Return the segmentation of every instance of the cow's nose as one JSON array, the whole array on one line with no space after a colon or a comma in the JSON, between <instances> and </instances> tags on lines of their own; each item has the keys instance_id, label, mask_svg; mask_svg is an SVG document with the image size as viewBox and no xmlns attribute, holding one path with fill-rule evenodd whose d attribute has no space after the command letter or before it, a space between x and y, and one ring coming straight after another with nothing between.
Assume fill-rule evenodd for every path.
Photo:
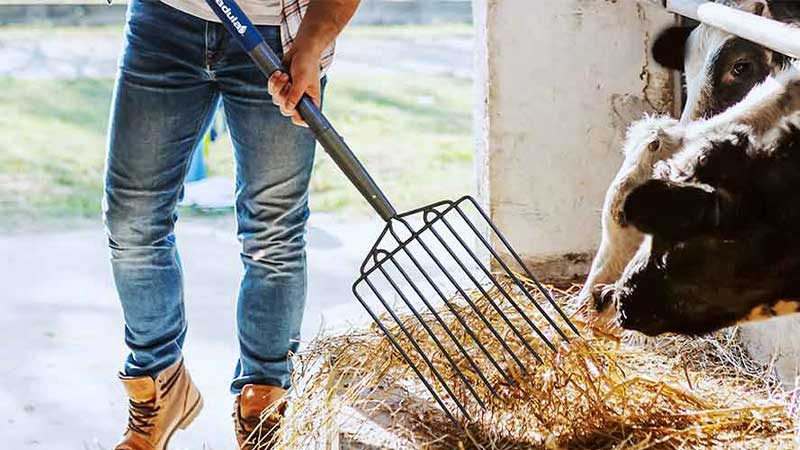
<instances>
[{"instance_id":1,"label":"cow's nose","mask_svg":"<svg viewBox=\"0 0 800 450\"><path fill-rule=\"evenodd\" d=\"M654 336L662 333L666 331L666 326L665 322L654 314L641 314L633 312L623 307L619 310L619 325L624 329L638 331L650 336Z\"/></svg>"}]
</instances>

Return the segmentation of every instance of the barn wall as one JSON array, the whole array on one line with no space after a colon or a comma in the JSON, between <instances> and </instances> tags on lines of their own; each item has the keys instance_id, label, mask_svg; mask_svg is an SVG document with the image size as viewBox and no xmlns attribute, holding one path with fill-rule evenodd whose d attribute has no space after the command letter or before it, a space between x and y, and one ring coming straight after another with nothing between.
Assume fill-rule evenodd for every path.
<instances>
[{"instance_id":1,"label":"barn wall","mask_svg":"<svg viewBox=\"0 0 800 450\"><path fill-rule=\"evenodd\" d=\"M672 74L650 63L648 50L650 37L675 19L650 0L570 0L548 1L512 0L475 0L474 9L477 34L478 144L477 170L479 181L479 195L495 221L540 277L553 280L579 277L584 274L599 240L601 207L605 190L621 162L620 143L627 124L647 111L671 111L673 95Z\"/></svg>"}]
</instances>

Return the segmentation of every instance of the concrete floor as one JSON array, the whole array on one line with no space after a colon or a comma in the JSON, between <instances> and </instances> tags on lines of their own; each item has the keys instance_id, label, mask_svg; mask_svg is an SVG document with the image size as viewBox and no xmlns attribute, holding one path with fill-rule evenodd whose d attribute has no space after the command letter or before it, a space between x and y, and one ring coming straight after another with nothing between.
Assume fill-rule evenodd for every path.
<instances>
[{"instance_id":1,"label":"concrete floor","mask_svg":"<svg viewBox=\"0 0 800 450\"><path fill-rule=\"evenodd\" d=\"M113 285L103 231L99 224L75 230L0 235L0 412L0 434L3 448L17 450L110 449L125 425L126 399L116 376L125 353L121 312ZM190 430L176 434L170 449L234 449L230 416L232 399L227 390L237 352L234 327L234 302L240 270L238 243L234 238L232 220L226 217L213 219L187 218L179 223L178 240L185 268L187 313L190 323L185 349L186 362L206 400L206 407ZM361 260L380 230L380 222L345 223L330 216L313 215L309 226L309 297L304 328L304 340L315 336L322 327L340 327L369 320L352 297L349 289Z\"/></svg>"}]
</instances>

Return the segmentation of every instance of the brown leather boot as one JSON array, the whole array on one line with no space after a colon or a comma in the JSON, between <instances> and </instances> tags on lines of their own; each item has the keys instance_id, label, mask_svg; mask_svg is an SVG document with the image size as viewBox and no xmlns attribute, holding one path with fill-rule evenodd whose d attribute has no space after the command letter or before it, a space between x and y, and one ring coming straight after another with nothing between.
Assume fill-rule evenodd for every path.
<instances>
[{"instance_id":1,"label":"brown leather boot","mask_svg":"<svg viewBox=\"0 0 800 450\"><path fill-rule=\"evenodd\" d=\"M241 450L267 450L273 448L273 440L286 406L284 396L286 391L280 388L266 385L250 385L245 386L235 400L233 417L238 444ZM272 413L262 418L262 413L269 408ZM274 410L270 407L278 404Z\"/></svg>"},{"instance_id":2,"label":"brown leather boot","mask_svg":"<svg viewBox=\"0 0 800 450\"><path fill-rule=\"evenodd\" d=\"M181 359L161 372L155 379L148 376L138 377L119 376L129 396L129 416L127 430L114 450L164 450L176 428L185 429L196 418L203 406L202 397L194 384Z\"/></svg>"}]
</instances>

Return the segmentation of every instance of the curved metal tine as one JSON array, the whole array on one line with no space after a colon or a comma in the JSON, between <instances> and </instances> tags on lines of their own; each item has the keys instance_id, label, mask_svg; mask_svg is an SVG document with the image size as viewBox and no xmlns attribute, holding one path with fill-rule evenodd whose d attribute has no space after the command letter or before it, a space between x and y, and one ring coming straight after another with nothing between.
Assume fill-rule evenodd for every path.
<instances>
[{"instance_id":1,"label":"curved metal tine","mask_svg":"<svg viewBox=\"0 0 800 450\"><path fill-rule=\"evenodd\" d=\"M470 271L435 229L433 225L434 221L443 216L437 216L431 221L431 225L427 231L431 231L440 243L446 250L479 291L495 310L509 328L516 336L525 348L536 358L538 362L542 363L543 361L540 356L525 338L519 330L511 321L508 317L492 298ZM419 236L420 242L423 236Z\"/></svg>"},{"instance_id":2,"label":"curved metal tine","mask_svg":"<svg viewBox=\"0 0 800 450\"><path fill-rule=\"evenodd\" d=\"M520 368L523 373L527 375L527 370L525 366L512 349L508 345L502 337L480 311L480 310L461 287L430 249L424 241L417 236L414 241L419 243L431 259L450 282L457 291L477 314L477 315L487 327L492 334ZM413 232L413 227L410 226L405 219L396 219L404 224L407 228Z\"/></svg>"},{"instance_id":3,"label":"curved metal tine","mask_svg":"<svg viewBox=\"0 0 800 450\"><path fill-rule=\"evenodd\" d=\"M441 290L437 284L425 270L419 262L407 248L407 246L403 245L400 247L403 251L426 280L438 295L450 311L453 314L464 329L466 333L470 336L477 346L483 353L492 365L504 379L508 384L515 384L511 378L495 359L490 352L483 344L479 338L475 334L473 329L469 326L455 307L451 303L445 294ZM433 311L432 307L428 307Z\"/></svg>"},{"instance_id":4,"label":"curved metal tine","mask_svg":"<svg viewBox=\"0 0 800 450\"><path fill-rule=\"evenodd\" d=\"M393 335L386 327L375 312L371 308L358 292L356 287L360 281L357 281L352 290L354 295L398 352L412 370L422 382L433 397L436 402L442 409L451 421L462 431L461 425L421 371L413 362L410 357ZM471 421L470 415L464 413L467 420ZM405 331L403 326L400 322L396 320L399 326ZM361 279L366 281L366 277ZM387 305L382 301L385 307Z\"/></svg>"},{"instance_id":5,"label":"curved metal tine","mask_svg":"<svg viewBox=\"0 0 800 450\"><path fill-rule=\"evenodd\" d=\"M485 409L485 405L464 374L458 367L456 363L441 342L434 332L413 305L411 301L406 296L392 278L381 265L379 270L409 308L411 312L430 336L432 340L436 345L450 364L461 380L466 386L469 391L481 407ZM442 325L447 331L447 327L442 323ZM460 344L456 340L456 344L460 347ZM397 267L397 263L392 259L394 263ZM478 367L474 368L479 371Z\"/></svg>"},{"instance_id":6,"label":"curved metal tine","mask_svg":"<svg viewBox=\"0 0 800 450\"><path fill-rule=\"evenodd\" d=\"M362 263L360 267L360 274L364 277L370 269L367 268L367 264L373 259L373 255L380 250L379 248L382 241L386 235L389 227L387 225L381 232L377 239L367 254L367 256ZM374 265L378 262L373 261Z\"/></svg>"},{"instance_id":7,"label":"curved metal tine","mask_svg":"<svg viewBox=\"0 0 800 450\"><path fill-rule=\"evenodd\" d=\"M441 386L447 393L462 413L471 421L470 417L465 407L454 394L441 375L430 360L424 351L420 347L418 343L413 337L388 303L383 297L371 281L367 276L364 280L405 335L409 342L419 354Z\"/></svg>"},{"instance_id":8,"label":"curved metal tine","mask_svg":"<svg viewBox=\"0 0 800 450\"><path fill-rule=\"evenodd\" d=\"M464 241L447 220L444 214L440 218L450 232L458 241L475 262L481 270L492 282L523 319L545 343L553 352L557 351L556 347L531 319L519 305L502 286Z\"/></svg>"},{"instance_id":9,"label":"curved metal tine","mask_svg":"<svg viewBox=\"0 0 800 450\"><path fill-rule=\"evenodd\" d=\"M394 257L390 255L389 258L396 268L403 276L407 282L425 305L460 351L473 369L489 390L491 394L496 396L497 394L490 382L485 377L481 370L444 321L436 310L425 297L400 264L396 261ZM463 380L464 377L455 364L451 360L454 370L458 371ZM410 308L414 309L408 302ZM444 349L441 350L446 353ZM462 380L466 383L468 381Z\"/></svg>"},{"instance_id":10,"label":"curved metal tine","mask_svg":"<svg viewBox=\"0 0 800 450\"><path fill-rule=\"evenodd\" d=\"M561 329L543 309L524 286L519 278L514 275L513 272L485 238L481 234L460 208L454 208L469 226L492 255L509 275L520 289L545 317L563 339L568 342L570 340ZM541 292L546 298L576 335L580 336L579 332L555 301L550 293L536 278L527 268L519 256L513 249L505 238L491 221L486 214L472 198L465 197L470 200L508 250Z\"/></svg>"}]
</instances>

